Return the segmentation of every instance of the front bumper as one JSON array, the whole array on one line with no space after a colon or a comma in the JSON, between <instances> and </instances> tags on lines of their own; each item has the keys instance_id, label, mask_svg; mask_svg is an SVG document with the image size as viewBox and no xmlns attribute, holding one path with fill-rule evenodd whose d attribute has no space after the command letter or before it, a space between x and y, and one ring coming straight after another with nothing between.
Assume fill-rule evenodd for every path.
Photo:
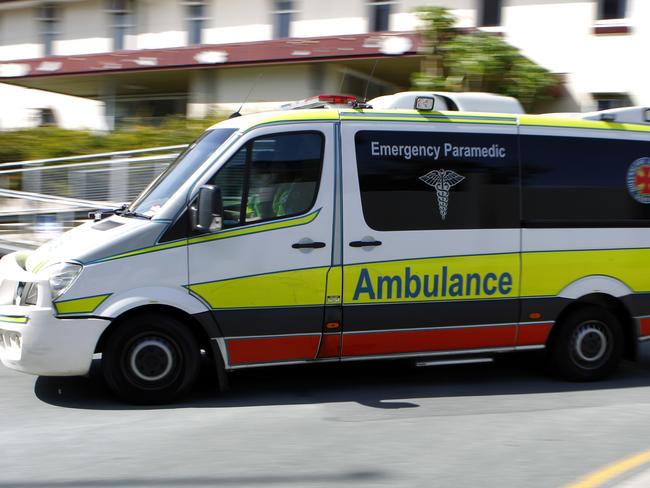
<instances>
[{"instance_id":1,"label":"front bumper","mask_svg":"<svg viewBox=\"0 0 650 488\"><path fill-rule=\"evenodd\" d=\"M48 281L37 278L34 274L26 272L16 261L15 253L4 257L0 261L0 360L6 367L27 373L49 376L70 376L86 374L89 370L95 348L101 334L109 324L109 320L99 319L60 319L56 317L51 304ZM37 305L23 306L14 304L16 291L20 282L25 283L36 283L38 287Z\"/></svg>"}]
</instances>

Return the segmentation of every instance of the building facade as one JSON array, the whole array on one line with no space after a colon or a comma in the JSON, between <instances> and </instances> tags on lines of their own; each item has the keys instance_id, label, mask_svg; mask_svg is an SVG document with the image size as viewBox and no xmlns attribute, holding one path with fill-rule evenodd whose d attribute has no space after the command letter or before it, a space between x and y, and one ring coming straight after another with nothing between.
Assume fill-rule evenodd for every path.
<instances>
[{"instance_id":1,"label":"building facade","mask_svg":"<svg viewBox=\"0 0 650 488\"><path fill-rule=\"evenodd\" d=\"M558 75L566 82L564 95L547 110L582 111L631 104L650 104L650 65L644 61L645 46L650 45L650 0L327 0L50 0L0 0L0 81L30 90L18 95L14 87L0 89L0 97L13 100L16 109L0 115L0 129L51 121L62 125L105 129L134 118L156 119L173 113L199 117L221 110L232 110L251 92L245 109L250 111L325 92L343 92L370 97L409 88L411 73L418 70L422 59L421 41L415 33L417 26L416 7L424 5L440 5L451 9L458 19L458 27L485 29L499 34L533 60ZM65 115L71 106L76 116Z\"/></svg>"}]
</instances>

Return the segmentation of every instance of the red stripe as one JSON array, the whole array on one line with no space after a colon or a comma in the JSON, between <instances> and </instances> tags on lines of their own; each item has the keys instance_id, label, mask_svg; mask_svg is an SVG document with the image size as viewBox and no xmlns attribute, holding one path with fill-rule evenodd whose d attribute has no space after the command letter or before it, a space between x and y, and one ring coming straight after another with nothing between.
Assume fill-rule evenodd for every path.
<instances>
[{"instance_id":1,"label":"red stripe","mask_svg":"<svg viewBox=\"0 0 650 488\"><path fill-rule=\"evenodd\" d=\"M545 345L549 334L553 324L551 323L543 323L545 324L524 325L520 326L519 329L517 345L519 346L530 345Z\"/></svg>"},{"instance_id":2,"label":"red stripe","mask_svg":"<svg viewBox=\"0 0 650 488\"><path fill-rule=\"evenodd\" d=\"M324 358L339 357L341 353L341 333L334 334L324 335L318 355L319 358Z\"/></svg>"},{"instance_id":3,"label":"red stripe","mask_svg":"<svg viewBox=\"0 0 650 488\"><path fill-rule=\"evenodd\" d=\"M640 335L641 337L650 336L650 317L645 317L647 318L643 318L639 319L640 327Z\"/></svg>"},{"instance_id":4,"label":"red stripe","mask_svg":"<svg viewBox=\"0 0 650 488\"><path fill-rule=\"evenodd\" d=\"M485 348L509 346L514 346L516 334L516 325L503 326L413 331L399 331L349 334L345 335L343 341L343 356L352 356L390 354L414 352Z\"/></svg>"},{"instance_id":5,"label":"red stripe","mask_svg":"<svg viewBox=\"0 0 650 488\"><path fill-rule=\"evenodd\" d=\"M231 365L251 363L260 363L280 361L305 360L314 359L317 353L320 340L320 336L316 335L309 336L295 336L273 337L238 339L227 339L227 346Z\"/></svg>"}]
</instances>

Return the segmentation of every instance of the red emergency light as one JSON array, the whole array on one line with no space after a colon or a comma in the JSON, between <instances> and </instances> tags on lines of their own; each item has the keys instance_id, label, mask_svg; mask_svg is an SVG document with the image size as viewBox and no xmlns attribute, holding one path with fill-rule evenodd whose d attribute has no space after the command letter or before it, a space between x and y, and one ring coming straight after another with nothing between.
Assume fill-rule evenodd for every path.
<instances>
[{"instance_id":1,"label":"red emergency light","mask_svg":"<svg viewBox=\"0 0 650 488\"><path fill-rule=\"evenodd\" d=\"M326 95L319 95L315 97L312 97L306 100L317 100L328 104L341 105L347 105L356 102L356 96L346 95L334 95L328 94Z\"/></svg>"},{"instance_id":2,"label":"red emergency light","mask_svg":"<svg viewBox=\"0 0 650 488\"><path fill-rule=\"evenodd\" d=\"M298 109L321 108L334 105L343 105L348 106L356 102L356 97L349 95L341 95L326 94L315 96L302 100L287 104L282 107L284 109Z\"/></svg>"}]
</instances>

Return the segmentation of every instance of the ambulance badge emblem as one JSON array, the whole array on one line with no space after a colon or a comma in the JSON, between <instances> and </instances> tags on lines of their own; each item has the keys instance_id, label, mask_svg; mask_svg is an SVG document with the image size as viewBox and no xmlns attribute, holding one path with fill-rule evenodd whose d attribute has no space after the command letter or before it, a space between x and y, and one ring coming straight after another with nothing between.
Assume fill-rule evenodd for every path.
<instances>
[{"instance_id":1,"label":"ambulance badge emblem","mask_svg":"<svg viewBox=\"0 0 650 488\"><path fill-rule=\"evenodd\" d=\"M419 177L419 179L436 190L437 200L439 210L442 220L445 220L448 208L449 200L449 194L451 188L465 179L465 177L460 175L453 171L442 169L437 169Z\"/></svg>"},{"instance_id":2,"label":"ambulance badge emblem","mask_svg":"<svg viewBox=\"0 0 650 488\"><path fill-rule=\"evenodd\" d=\"M650 157L644 157L633 162L629 168L627 174L627 185L630 195L638 202L644 204L650 204Z\"/></svg>"}]
</instances>

